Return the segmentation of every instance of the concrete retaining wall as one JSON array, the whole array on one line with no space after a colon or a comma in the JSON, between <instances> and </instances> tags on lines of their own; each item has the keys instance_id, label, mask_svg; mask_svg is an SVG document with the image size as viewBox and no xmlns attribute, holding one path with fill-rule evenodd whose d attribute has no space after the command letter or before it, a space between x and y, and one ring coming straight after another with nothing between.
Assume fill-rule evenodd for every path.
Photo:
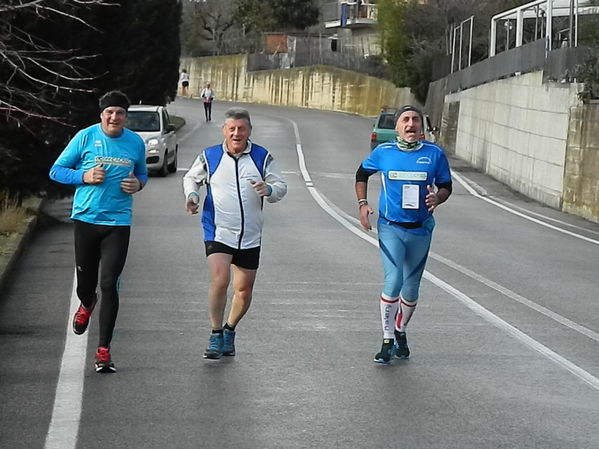
<instances>
[{"instance_id":1,"label":"concrete retaining wall","mask_svg":"<svg viewBox=\"0 0 599 449\"><path fill-rule=\"evenodd\" d=\"M445 103L459 103L459 113L455 144L455 154L480 169L525 195L556 208L562 208L567 143L570 126L570 109L582 106L576 95L581 88L580 84L543 83L542 71L497 81L446 96Z\"/></svg>"},{"instance_id":2,"label":"concrete retaining wall","mask_svg":"<svg viewBox=\"0 0 599 449\"><path fill-rule=\"evenodd\" d=\"M210 81L217 94L217 99L239 102L248 102L339 111L369 116L376 116L383 105L394 107L406 104L417 104L409 88L397 88L390 82L358 73L328 66L317 66L280 70L271 70L247 72L247 60L245 55L228 56L193 58L185 58L181 60L181 69L186 68L190 76L190 91L192 95L198 96L205 82Z\"/></svg>"},{"instance_id":3,"label":"concrete retaining wall","mask_svg":"<svg viewBox=\"0 0 599 449\"><path fill-rule=\"evenodd\" d=\"M599 222L599 102L577 106L571 110L570 126L566 154L563 201L563 210L567 212L581 216L591 220Z\"/></svg>"}]
</instances>

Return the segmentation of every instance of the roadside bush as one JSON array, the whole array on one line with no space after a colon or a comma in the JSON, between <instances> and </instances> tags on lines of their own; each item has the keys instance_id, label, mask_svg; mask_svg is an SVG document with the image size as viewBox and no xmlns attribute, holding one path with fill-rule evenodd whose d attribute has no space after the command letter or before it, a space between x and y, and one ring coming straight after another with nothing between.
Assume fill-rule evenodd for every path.
<instances>
[{"instance_id":1,"label":"roadside bush","mask_svg":"<svg viewBox=\"0 0 599 449\"><path fill-rule=\"evenodd\" d=\"M20 206L20 201L9 197L8 193L4 191L0 191L0 235L18 232L22 229L25 220L29 214L28 210Z\"/></svg>"},{"instance_id":2,"label":"roadside bush","mask_svg":"<svg viewBox=\"0 0 599 449\"><path fill-rule=\"evenodd\" d=\"M579 66L575 73L575 77L578 82L584 83L584 88L579 94L579 98L584 101L599 99L599 50L594 49L590 54L583 64Z\"/></svg>"}]
</instances>

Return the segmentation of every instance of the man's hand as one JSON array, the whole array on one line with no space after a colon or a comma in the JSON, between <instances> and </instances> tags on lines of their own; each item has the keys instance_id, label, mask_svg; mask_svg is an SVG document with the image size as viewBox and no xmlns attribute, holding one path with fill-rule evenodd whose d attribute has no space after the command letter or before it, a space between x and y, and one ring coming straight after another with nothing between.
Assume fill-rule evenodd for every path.
<instances>
[{"instance_id":1,"label":"man's hand","mask_svg":"<svg viewBox=\"0 0 599 449\"><path fill-rule=\"evenodd\" d=\"M129 194L133 194L137 192L141 189L141 181L135 176L133 172L129 172L128 178L123 178L120 184L121 188L125 193Z\"/></svg>"},{"instance_id":2,"label":"man's hand","mask_svg":"<svg viewBox=\"0 0 599 449\"><path fill-rule=\"evenodd\" d=\"M262 181L250 181L253 187L260 197L268 196L272 193L272 189L269 185Z\"/></svg>"},{"instance_id":3,"label":"man's hand","mask_svg":"<svg viewBox=\"0 0 599 449\"><path fill-rule=\"evenodd\" d=\"M101 163L86 171L83 176L83 182L86 184L99 184L104 181L106 172Z\"/></svg>"},{"instance_id":4,"label":"man's hand","mask_svg":"<svg viewBox=\"0 0 599 449\"><path fill-rule=\"evenodd\" d=\"M427 185L427 188L428 192L425 199L425 203L428 208L428 212L433 212L440 202L437 194L431 185Z\"/></svg>"},{"instance_id":5,"label":"man's hand","mask_svg":"<svg viewBox=\"0 0 599 449\"><path fill-rule=\"evenodd\" d=\"M372 229L369 219L369 216L374 213L372 209L368 204L364 204L359 206L359 216L360 222L363 228L368 231Z\"/></svg>"},{"instance_id":6,"label":"man's hand","mask_svg":"<svg viewBox=\"0 0 599 449\"><path fill-rule=\"evenodd\" d=\"M186 210L188 214L193 215L197 214L198 213L199 203L199 196L195 194L192 194L187 198L186 203Z\"/></svg>"}]
</instances>

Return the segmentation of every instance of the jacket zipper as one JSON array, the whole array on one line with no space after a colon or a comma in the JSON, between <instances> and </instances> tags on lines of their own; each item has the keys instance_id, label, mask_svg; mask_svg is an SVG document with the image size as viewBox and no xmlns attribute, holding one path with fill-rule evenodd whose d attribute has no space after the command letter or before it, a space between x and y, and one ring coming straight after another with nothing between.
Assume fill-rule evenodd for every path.
<instances>
[{"instance_id":1,"label":"jacket zipper","mask_svg":"<svg viewBox=\"0 0 599 449\"><path fill-rule=\"evenodd\" d=\"M236 180L238 197L241 216L241 227L239 239L238 244L238 249L241 249L245 226L245 216L242 199L240 182L239 171L239 159L235 158L234 159L235 162Z\"/></svg>"}]
</instances>

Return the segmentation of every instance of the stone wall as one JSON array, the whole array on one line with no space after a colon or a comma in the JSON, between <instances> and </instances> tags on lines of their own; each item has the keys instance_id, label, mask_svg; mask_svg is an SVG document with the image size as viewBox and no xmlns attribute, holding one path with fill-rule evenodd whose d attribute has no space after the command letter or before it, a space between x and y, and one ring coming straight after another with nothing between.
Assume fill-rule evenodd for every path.
<instances>
[{"instance_id":1,"label":"stone wall","mask_svg":"<svg viewBox=\"0 0 599 449\"><path fill-rule=\"evenodd\" d=\"M247 71L247 60L245 54L228 56L193 58L185 58L181 60L181 69L186 68L190 76L190 91L192 95L198 96L205 82L210 82L217 94L217 99L239 102L248 102L339 111L369 116L376 116L382 106L399 106L405 104L417 104L409 88L397 88L390 82L359 73L327 66L314 66L281 70Z\"/></svg>"}]
</instances>

